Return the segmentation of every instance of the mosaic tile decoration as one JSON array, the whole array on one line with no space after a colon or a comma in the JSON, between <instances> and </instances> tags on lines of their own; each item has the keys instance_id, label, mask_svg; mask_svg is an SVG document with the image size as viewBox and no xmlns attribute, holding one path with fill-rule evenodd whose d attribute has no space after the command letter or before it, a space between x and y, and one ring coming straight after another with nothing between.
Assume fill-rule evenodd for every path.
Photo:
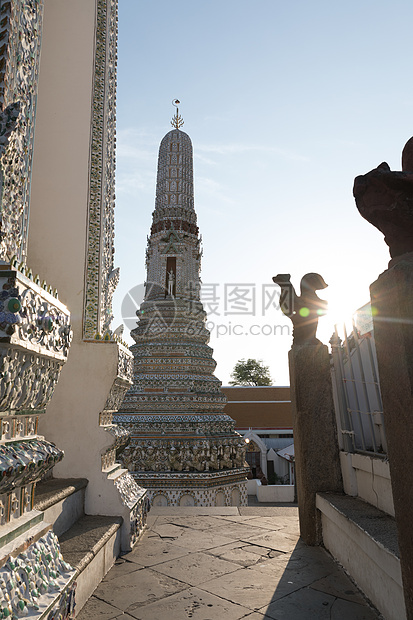
<instances>
[{"instance_id":1,"label":"mosaic tile decoration","mask_svg":"<svg viewBox=\"0 0 413 620\"><path fill-rule=\"evenodd\" d=\"M114 235L116 108L118 6L117 0L97 0L97 18L95 64L92 117L92 142L91 146L88 235L84 321L84 338L93 339L98 335L103 338L107 335L111 337L110 326L113 317L112 310L112 298L119 280L119 269L114 269Z\"/></svg>"},{"instance_id":2,"label":"mosaic tile decoration","mask_svg":"<svg viewBox=\"0 0 413 620\"><path fill-rule=\"evenodd\" d=\"M5 564L0 568L0 618L38 617L42 615L50 620L65 620L74 616L74 595L76 585L73 581L75 570L63 559L57 537L50 531L16 557L9 557Z\"/></svg>"},{"instance_id":3,"label":"mosaic tile decoration","mask_svg":"<svg viewBox=\"0 0 413 620\"><path fill-rule=\"evenodd\" d=\"M146 253L147 276L145 298L139 309L137 326L131 333L136 343L131 347L134 357L133 385L129 390L118 413L114 413L113 420L130 432L131 441L121 454L122 461L140 485L147 489L153 499L156 487L173 490L175 499L166 494L167 503L193 502L203 505L214 505L218 502L246 502L245 444L234 428L235 422L223 413L226 402L220 382L213 373L216 365L208 344L210 335L206 327L206 314L200 299L200 269L202 250L194 207L192 145L188 135L176 128L163 137L159 151L156 199L152 225ZM183 491L185 498L177 499L177 489L185 486L191 489L191 498ZM224 496L205 490L211 484L215 487L219 484ZM232 495L227 493L235 486L238 490Z\"/></svg>"},{"instance_id":4,"label":"mosaic tile decoration","mask_svg":"<svg viewBox=\"0 0 413 620\"><path fill-rule=\"evenodd\" d=\"M41 41L42 36L43 0L11 0L0 2L0 39L2 43L0 47L0 104L3 112L12 104L18 106L19 112L14 129L8 138L6 148L2 148L0 156L1 182L1 209L0 228L1 232L0 249L0 259L8 261L15 255L19 261L26 261L32 163ZM0 144L7 135L2 131L0 139Z\"/></svg>"}]
</instances>

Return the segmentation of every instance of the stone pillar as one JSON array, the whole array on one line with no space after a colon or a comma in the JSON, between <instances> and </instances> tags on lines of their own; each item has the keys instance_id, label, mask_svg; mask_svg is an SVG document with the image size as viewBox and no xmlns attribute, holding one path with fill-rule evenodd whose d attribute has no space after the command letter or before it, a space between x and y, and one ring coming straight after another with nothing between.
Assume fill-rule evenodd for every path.
<instances>
[{"instance_id":1,"label":"stone pillar","mask_svg":"<svg viewBox=\"0 0 413 620\"><path fill-rule=\"evenodd\" d=\"M297 489L299 509L300 531L302 538L307 545L317 545L321 540L321 532L318 525L316 506L316 492L343 492L337 435L337 431L332 392L329 355L327 346L320 344L293 345L289 353L289 362L294 435Z\"/></svg>"},{"instance_id":2,"label":"stone pillar","mask_svg":"<svg viewBox=\"0 0 413 620\"><path fill-rule=\"evenodd\" d=\"M408 620L413 619L413 540L411 523L413 511L413 336L413 253L409 253L391 261L388 269L370 286L375 341L378 363L392 487L400 551L401 566L407 616Z\"/></svg>"},{"instance_id":3,"label":"stone pillar","mask_svg":"<svg viewBox=\"0 0 413 620\"><path fill-rule=\"evenodd\" d=\"M133 481L127 471L116 462L116 452L129 441L127 432L113 424L113 415L132 383L133 357L110 326L112 319L112 297L119 278L119 270L114 267L115 152L117 23L117 0L45 0L44 21L33 161L33 172L27 256L32 270L51 282L58 284L60 298L71 310L73 334L70 357L49 406L44 428L45 435L65 451L64 465L54 467L54 477L79 477L88 479L85 500L86 514L123 516L121 548L126 551L136 542L145 520L146 508L145 493Z\"/></svg>"},{"instance_id":4,"label":"stone pillar","mask_svg":"<svg viewBox=\"0 0 413 620\"><path fill-rule=\"evenodd\" d=\"M35 271L26 263L32 175L32 164L43 20L43 0L10 0L0 3L0 156L0 442L0 617L73 617L76 570L63 561L58 540L42 512L34 508L35 485L65 456L60 446L51 443L49 434L41 435L39 426L66 362L72 333L68 308L58 298L55 282L47 284L41 271ZM47 226L45 222L42 238L43 245L47 245Z\"/></svg>"}]
</instances>

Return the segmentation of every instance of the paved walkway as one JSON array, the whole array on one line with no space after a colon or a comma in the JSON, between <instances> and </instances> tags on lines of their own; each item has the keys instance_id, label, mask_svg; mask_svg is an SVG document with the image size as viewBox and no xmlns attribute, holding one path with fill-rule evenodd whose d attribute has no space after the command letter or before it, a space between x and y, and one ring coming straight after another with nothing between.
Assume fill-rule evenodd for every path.
<instances>
[{"instance_id":1,"label":"paved walkway","mask_svg":"<svg viewBox=\"0 0 413 620\"><path fill-rule=\"evenodd\" d=\"M78 616L79 620L108 620L118 618L133 620L236 620L243 618L250 620L371 620L382 618L365 600L344 572L322 548L309 548L299 539L297 507L246 507L242 508L153 508L149 516L148 529L134 550L118 560Z\"/></svg>"}]
</instances>

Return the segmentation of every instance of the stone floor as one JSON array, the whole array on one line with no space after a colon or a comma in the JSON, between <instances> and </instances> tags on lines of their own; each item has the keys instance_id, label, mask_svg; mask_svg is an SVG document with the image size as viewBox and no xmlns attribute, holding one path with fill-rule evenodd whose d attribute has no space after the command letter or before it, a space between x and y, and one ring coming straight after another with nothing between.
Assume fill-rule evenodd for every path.
<instances>
[{"instance_id":1,"label":"stone floor","mask_svg":"<svg viewBox=\"0 0 413 620\"><path fill-rule=\"evenodd\" d=\"M250 506L243 508L154 508L150 513L147 530L134 550L119 559L78 615L79 620L106 620L122 618L132 620L237 620L245 617L251 620L370 620L383 618L369 605L339 565L334 562L324 549L307 547L299 538L297 508L289 506L255 507Z\"/></svg>"}]
</instances>

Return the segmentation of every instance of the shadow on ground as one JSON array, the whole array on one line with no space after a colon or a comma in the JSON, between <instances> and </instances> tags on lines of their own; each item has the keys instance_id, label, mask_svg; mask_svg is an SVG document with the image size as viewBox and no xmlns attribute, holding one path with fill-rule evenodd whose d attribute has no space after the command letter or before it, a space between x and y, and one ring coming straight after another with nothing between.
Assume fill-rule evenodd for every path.
<instances>
[{"instance_id":1,"label":"shadow on ground","mask_svg":"<svg viewBox=\"0 0 413 620\"><path fill-rule=\"evenodd\" d=\"M380 615L371 608L343 571L322 548L309 548L299 540L297 507L277 505L273 507L217 508L161 508L151 511L148 530L133 551L118 560L78 616L79 620L109 620L113 619L136 620L239 620L243 618L250 620L270 619L275 620L368 620L379 619Z\"/></svg>"},{"instance_id":2,"label":"shadow on ground","mask_svg":"<svg viewBox=\"0 0 413 620\"><path fill-rule=\"evenodd\" d=\"M270 568L270 578L275 578L276 584L274 593L271 601L266 609L263 617L278 620L286 619L291 620L304 620L308 619L327 620L370 620L383 618L366 600L343 570L322 547L309 547L299 540L285 565L282 574L274 574L273 567Z\"/></svg>"}]
</instances>

